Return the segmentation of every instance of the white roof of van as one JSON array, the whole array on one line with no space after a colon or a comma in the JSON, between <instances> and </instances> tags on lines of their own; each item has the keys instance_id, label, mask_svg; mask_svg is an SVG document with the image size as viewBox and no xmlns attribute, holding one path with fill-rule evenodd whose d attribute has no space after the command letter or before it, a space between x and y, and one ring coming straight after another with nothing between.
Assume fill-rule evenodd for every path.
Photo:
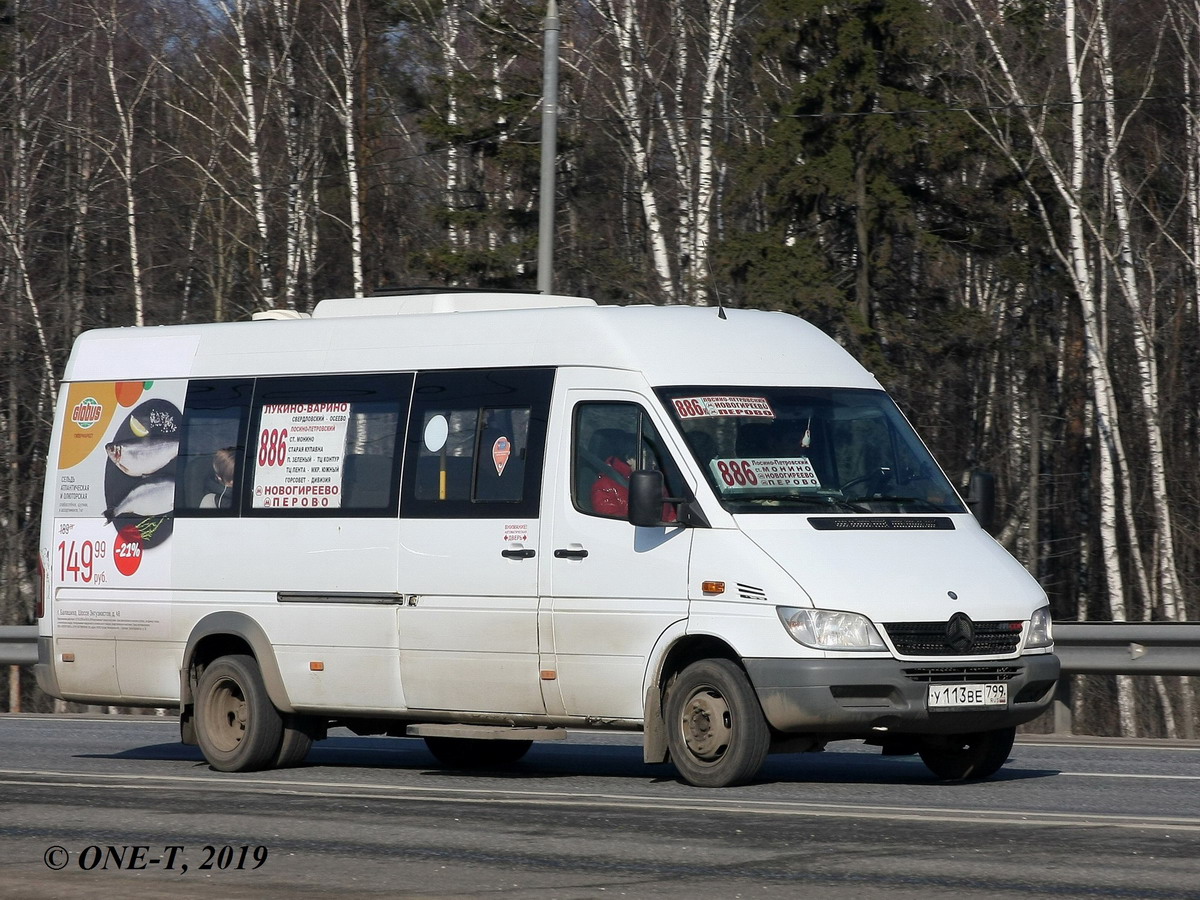
<instances>
[{"instance_id":1,"label":"white roof of van","mask_svg":"<svg viewBox=\"0 0 1200 900\"><path fill-rule=\"evenodd\" d=\"M311 318L212 324L107 329L88 332L79 337L67 366L66 381L151 380L173 378L539 366L589 366L641 371L652 385L696 384L833 386L879 388L877 381L834 341L804 320L779 312L726 309L722 318L714 307L598 306L588 299L514 294L443 294L322 301Z\"/></svg>"}]
</instances>

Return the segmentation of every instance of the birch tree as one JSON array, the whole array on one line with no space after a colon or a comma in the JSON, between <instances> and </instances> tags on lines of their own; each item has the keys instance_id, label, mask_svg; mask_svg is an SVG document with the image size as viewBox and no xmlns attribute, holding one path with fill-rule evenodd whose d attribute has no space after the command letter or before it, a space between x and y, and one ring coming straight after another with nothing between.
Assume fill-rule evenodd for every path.
<instances>
[{"instance_id":1,"label":"birch tree","mask_svg":"<svg viewBox=\"0 0 1200 900\"><path fill-rule=\"evenodd\" d=\"M328 71L326 75L335 115L340 126L344 150L348 199L348 228L350 235L350 257L354 297L363 297L365 287L364 278L358 143L356 131L356 97L355 82L360 70L360 64L351 28L351 16L352 0L334 0L325 11L331 25L329 46L331 58L336 61L336 70Z\"/></svg>"},{"instance_id":2,"label":"birch tree","mask_svg":"<svg viewBox=\"0 0 1200 900\"><path fill-rule=\"evenodd\" d=\"M46 457L46 422L51 418L56 398L57 370L61 360L60 314L38 280L45 260L41 236L60 211L39 188L55 164L56 119L63 84L70 81L73 38L53 16L43 15L14 0L5 11L22 26L10 30L0 27L0 133L6 137L0 141L0 377L5 385L0 405L0 601L0 621L5 625L31 623L37 584L39 502ZM20 709L22 690L19 668L9 667L9 710Z\"/></svg>"},{"instance_id":3,"label":"birch tree","mask_svg":"<svg viewBox=\"0 0 1200 900\"><path fill-rule=\"evenodd\" d=\"M255 253L261 302L268 306L275 306L275 282L271 252L267 189L260 146L260 90L255 75L255 67L249 37L251 0L214 0L215 7L226 17L236 43L238 71L237 113L240 117L237 129L242 140L241 151L248 167L254 220L257 234Z\"/></svg>"},{"instance_id":4,"label":"birch tree","mask_svg":"<svg viewBox=\"0 0 1200 900\"><path fill-rule=\"evenodd\" d=\"M20 325L26 313L36 339L38 362L52 407L54 401L57 372L45 315L38 298L31 272L33 221L35 187L54 139L48 112L54 101L55 87L62 81L71 49L70 42L59 50L44 55L41 36L52 30L50 21L43 19L26 31L16 29L9 53L12 67L3 82L4 91L0 96L13 139L7 148L2 200L0 207L0 244L6 264L0 266L0 284L8 313L8 347L17 347L24 339ZM24 6L14 1L11 15L24 19Z\"/></svg>"},{"instance_id":5,"label":"birch tree","mask_svg":"<svg viewBox=\"0 0 1200 900\"><path fill-rule=\"evenodd\" d=\"M123 190L124 216L128 246L128 260L133 307L133 326L146 325L145 296L139 215L137 206L139 165L138 158L141 134L137 119L139 107L145 102L157 75L157 60L152 56L143 70L135 73L122 63L120 70L117 57L119 45L132 43L125 34L117 1L111 0L107 5L94 7L95 23L102 37L103 64L107 87L116 126L112 135L96 135L99 146L116 173Z\"/></svg>"},{"instance_id":6,"label":"birch tree","mask_svg":"<svg viewBox=\"0 0 1200 900\"><path fill-rule=\"evenodd\" d=\"M1049 242L1068 271L1081 314L1100 468L1098 489L1099 529L1109 617L1118 621L1155 615L1177 620L1180 613L1180 584L1176 564L1172 503L1162 431L1162 391L1155 348L1156 312L1148 286L1134 261L1136 236L1131 214L1132 180L1126 172L1129 156L1123 145L1138 103L1119 115L1115 103L1116 91L1107 3L1064 0L1061 18L1046 23L1059 31L1068 102L1067 143L1054 141L1054 107L1038 102L1051 96L1051 82L1037 86L1021 76L1002 40L1004 17L985 10L976 0L966 0L964 5L994 67L987 77L992 95L1016 110L1032 148L1029 160L1022 158L1002 114L977 114L978 125L1008 154L1016 170L1028 175L1031 161L1047 174L1066 216L1060 223L1029 184ZM1128 346L1136 363L1135 390L1140 402L1123 410L1110 361L1121 346ZM1138 517L1138 474L1127 453L1128 418L1134 420L1149 477L1145 493L1154 515ZM1123 733L1136 733L1133 687L1129 678L1119 678L1118 705ZM1127 309L1127 329L1114 327L1106 315L1115 300ZM1174 724L1169 697L1160 689L1167 730L1173 734ZM1149 96L1152 79L1146 74L1138 86L1141 97Z\"/></svg>"},{"instance_id":7,"label":"birch tree","mask_svg":"<svg viewBox=\"0 0 1200 900\"><path fill-rule=\"evenodd\" d=\"M676 0L595 0L594 4L612 46L615 63L597 73L607 84L606 101L615 115L619 143L638 195L659 297L668 303L707 302L713 220L719 182L716 158L718 104L728 91L731 48L737 32L738 0L714 0L701 4Z\"/></svg>"}]
</instances>

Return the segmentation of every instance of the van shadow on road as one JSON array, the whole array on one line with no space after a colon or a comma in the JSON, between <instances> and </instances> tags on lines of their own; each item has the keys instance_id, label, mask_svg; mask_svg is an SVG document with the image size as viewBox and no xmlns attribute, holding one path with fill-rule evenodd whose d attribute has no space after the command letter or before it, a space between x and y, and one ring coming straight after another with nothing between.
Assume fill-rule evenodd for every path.
<instances>
[{"instance_id":1,"label":"van shadow on road","mask_svg":"<svg viewBox=\"0 0 1200 900\"><path fill-rule=\"evenodd\" d=\"M581 777L624 778L640 781L684 783L670 764L644 764L640 746L537 743L520 762L503 767L457 770L439 766L419 738L336 737L316 743L303 763L287 771L308 772L319 769L405 770L432 778L450 780L486 777L517 781L542 781ZM947 788L977 782L941 782L925 768L918 756L887 756L863 751L841 752L834 750L820 753L780 754L769 757L754 783L872 784L882 785L937 784ZM77 758L185 762L208 768L198 748L178 743L156 743L111 754L82 754ZM997 783L1054 777L1059 770L1004 768L989 780Z\"/></svg>"}]
</instances>

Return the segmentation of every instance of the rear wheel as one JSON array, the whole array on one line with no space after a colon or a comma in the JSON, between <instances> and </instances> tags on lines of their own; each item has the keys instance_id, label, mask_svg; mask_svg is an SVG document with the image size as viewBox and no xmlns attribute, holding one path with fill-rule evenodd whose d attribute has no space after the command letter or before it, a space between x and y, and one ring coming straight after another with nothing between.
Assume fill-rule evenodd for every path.
<instances>
[{"instance_id":1,"label":"rear wheel","mask_svg":"<svg viewBox=\"0 0 1200 900\"><path fill-rule=\"evenodd\" d=\"M273 765L274 768L284 768L296 766L303 762L311 748L316 724L311 717L296 715L287 715L283 717L281 743Z\"/></svg>"},{"instance_id":2,"label":"rear wheel","mask_svg":"<svg viewBox=\"0 0 1200 900\"><path fill-rule=\"evenodd\" d=\"M770 733L753 689L743 671L731 661L718 658L694 662L677 675L667 689L665 705L668 744L672 761L684 779L695 786L721 787L747 783L757 774L769 750Z\"/></svg>"},{"instance_id":3,"label":"rear wheel","mask_svg":"<svg viewBox=\"0 0 1200 900\"><path fill-rule=\"evenodd\" d=\"M462 769L482 769L509 766L520 760L532 746L532 741L522 740L454 738L429 736L424 738L428 749L439 761L448 767Z\"/></svg>"},{"instance_id":4,"label":"rear wheel","mask_svg":"<svg viewBox=\"0 0 1200 900\"><path fill-rule=\"evenodd\" d=\"M1007 760L1015 739L1016 727L970 734L927 736L922 742L919 753L926 766L938 777L947 780L980 779L989 777L999 770Z\"/></svg>"},{"instance_id":5,"label":"rear wheel","mask_svg":"<svg viewBox=\"0 0 1200 900\"><path fill-rule=\"evenodd\" d=\"M283 733L283 719L268 697L256 660L251 656L238 654L218 658L205 669L198 683L195 698L195 733L200 749L212 767L221 771L254 771L270 766L280 752Z\"/></svg>"}]
</instances>

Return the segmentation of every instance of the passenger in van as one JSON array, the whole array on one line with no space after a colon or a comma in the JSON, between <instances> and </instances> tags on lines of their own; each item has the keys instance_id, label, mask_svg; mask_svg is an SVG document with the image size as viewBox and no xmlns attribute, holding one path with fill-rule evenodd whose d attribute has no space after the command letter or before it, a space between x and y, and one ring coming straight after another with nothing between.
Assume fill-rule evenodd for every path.
<instances>
[{"instance_id":1,"label":"passenger in van","mask_svg":"<svg viewBox=\"0 0 1200 900\"><path fill-rule=\"evenodd\" d=\"M236 447L220 448L214 452L212 458L213 473L209 480L209 490L200 501L199 507L203 509L231 509L233 498L233 485L236 463Z\"/></svg>"},{"instance_id":2,"label":"passenger in van","mask_svg":"<svg viewBox=\"0 0 1200 900\"><path fill-rule=\"evenodd\" d=\"M605 461L605 470L601 471L591 490L591 503L593 511L599 515L625 518L628 513L628 485L629 477L632 472L632 458L623 459L617 456L610 456Z\"/></svg>"},{"instance_id":3,"label":"passenger in van","mask_svg":"<svg viewBox=\"0 0 1200 900\"><path fill-rule=\"evenodd\" d=\"M628 483L637 459L634 448L635 438L633 434L622 432L613 432L612 437L619 436L613 453L605 459L605 467L598 476L591 489L591 509L598 515L622 518L628 517ZM663 504L663 521L671 522L676 520L676 510L672 504ZM652 448L648 446L647 458L654 459L656 455Z\"/></svg>"}]
</instances>

